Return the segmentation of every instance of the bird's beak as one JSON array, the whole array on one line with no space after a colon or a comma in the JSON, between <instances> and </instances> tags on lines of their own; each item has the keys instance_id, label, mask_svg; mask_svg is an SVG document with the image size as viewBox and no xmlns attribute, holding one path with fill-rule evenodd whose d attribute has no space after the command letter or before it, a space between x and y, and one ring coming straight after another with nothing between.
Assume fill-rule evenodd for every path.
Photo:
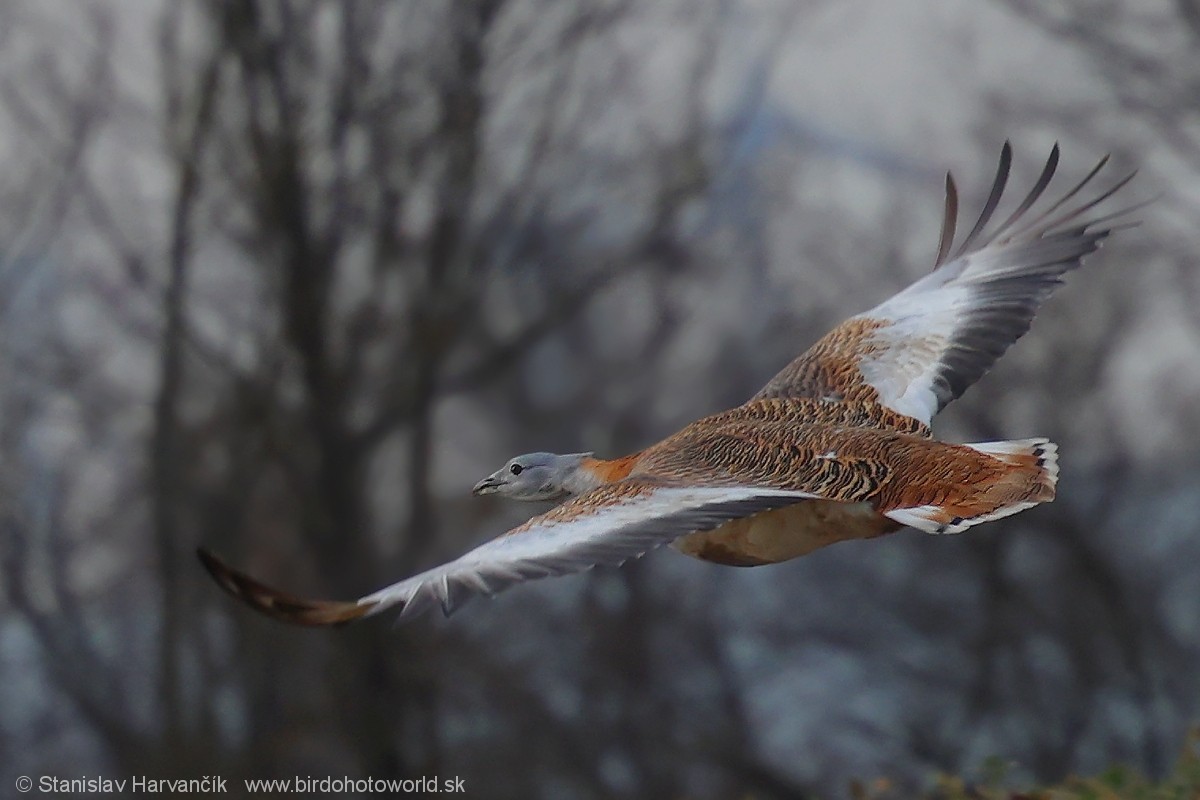
<instances>
[{"instance_id":1,"label":"bird's beak","mask_svg":"<svg viewBox=\"0 0 1200 800\"><path fill-rule=\"evenodd\" d=\"M476 496L480 496L497 492L502 482L496 475L492 475L485 478L476 484L471 493Z\"/></svg>"}]
</instances>

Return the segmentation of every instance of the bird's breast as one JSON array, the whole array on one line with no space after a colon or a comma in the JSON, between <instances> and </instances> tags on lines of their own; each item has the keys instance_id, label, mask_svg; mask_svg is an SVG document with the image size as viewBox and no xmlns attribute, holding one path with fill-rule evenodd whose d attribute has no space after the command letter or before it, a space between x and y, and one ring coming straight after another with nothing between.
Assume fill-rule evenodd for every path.
<instances>
[{"instance_id":1,"label":"bird's breast","mask_svg":"<svg viewBox=\"0 0 1200 800\"><path fill-rule=\"evenodd\" d=\"M782 562L801 556L821 547L844 540L873 538L900 529L902 525L880 514L868 503L845 503L821 500L806 500L793 505L729 522L716 529L688 534L676 540L673 546L685 554L708 561L731 566L756 566Z\"/></svg>"}]
</instances>

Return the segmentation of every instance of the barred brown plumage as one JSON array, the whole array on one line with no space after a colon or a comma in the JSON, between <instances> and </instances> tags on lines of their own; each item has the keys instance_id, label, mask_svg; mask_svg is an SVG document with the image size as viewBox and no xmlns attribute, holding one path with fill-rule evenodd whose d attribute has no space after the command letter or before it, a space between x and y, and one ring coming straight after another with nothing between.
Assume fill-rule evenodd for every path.
<instances>
[{"instance_id":1,"label":"barred brown plumage","mask_svg":"<svg viewBox=\"0 0 1200 800\"><path fill-rule=\"evenodd\" d=\"M351 602L302 600L267 587L202 550L200 557L221 588L273 618L305 625L338 624L396 607L403 616L440 604L447 614L472 595L493 593L520 581L618 563L670 542L685 553L723 564L746 566L780 562L835 542L884 535L907 525L931 533L955 533L1053 499L1057 477L1057 448L1045 438L957 445L932 438L931 418L975 382L1028 327L1041 303L1118 225L1106 224L1139 206L1085 220L1082 216L1129 182L1131 174L1087 202L1070 204L1108 162L1104 158L1084 179L1040 214L1026 219L1049 185L1059 161L1057 145L1032 189L998 228L986 231L1005 189L1012 149L1006 142L989 196L973 229L954 251L959 197L948 175L945 213L934 271L868 312L847 319L784 368L747 403L697 421L640 452L609 461L584 454L518 456L476 485L475 494L496 493L516 499L570 499L450 562Z\"/></svg>"}]
</instances>

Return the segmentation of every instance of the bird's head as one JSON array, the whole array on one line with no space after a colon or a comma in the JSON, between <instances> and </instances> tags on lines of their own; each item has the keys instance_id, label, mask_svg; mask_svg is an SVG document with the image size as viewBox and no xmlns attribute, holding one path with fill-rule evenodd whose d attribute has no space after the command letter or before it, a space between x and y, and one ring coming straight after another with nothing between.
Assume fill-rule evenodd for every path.
<instances>
[{"instance_id":1,"label":"bird's head","mask_svg":"<svg viewBox=\"0 0 1200 800\"><path fill-rule=\"evenodd\" d=\"M526 501L558 500L591 488L596 482L583 463L590 458L591 453L581 453L560 455L551 453L540 452L513 457L503 467L477 483L473 489L475 495L497 494L510 499Z\"/></svg>"}]
</instances>

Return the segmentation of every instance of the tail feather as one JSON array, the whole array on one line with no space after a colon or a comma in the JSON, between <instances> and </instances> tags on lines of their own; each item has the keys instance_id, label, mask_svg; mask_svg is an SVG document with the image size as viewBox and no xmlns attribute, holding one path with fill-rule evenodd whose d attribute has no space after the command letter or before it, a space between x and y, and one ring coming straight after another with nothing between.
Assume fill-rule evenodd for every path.
<instances>
[{"instance_id":1,"label":"tail feather","mask_svg":"<svg viewBox=\"0 0 1200 800\"><path fill-rule=\"evenodd\" d=\"M1054 500L1058 475L1057 446L1045 438L967 444L966 446L1008 465L1011 469L992 479L969 496L959 501L897 509L884 513L893 520L929 533L958 533L972 526L1009 516L1039 504Z\"/></svg>"},{"instance_id":2,"label":"tail feather","mask_svg":"<svg viewBox=\"0 0 1200 800\"><path fill-rule=\"evenodd\" d=\"M1021 470L1024 475L1030 476L1040 490L1032 498L1035 503L1048 502L1054 499L1056 485L1059 473L1057 445L1045 438L1031 438L1027 439L969 444L965 445Z\"/></svg>"}]
</instances>

